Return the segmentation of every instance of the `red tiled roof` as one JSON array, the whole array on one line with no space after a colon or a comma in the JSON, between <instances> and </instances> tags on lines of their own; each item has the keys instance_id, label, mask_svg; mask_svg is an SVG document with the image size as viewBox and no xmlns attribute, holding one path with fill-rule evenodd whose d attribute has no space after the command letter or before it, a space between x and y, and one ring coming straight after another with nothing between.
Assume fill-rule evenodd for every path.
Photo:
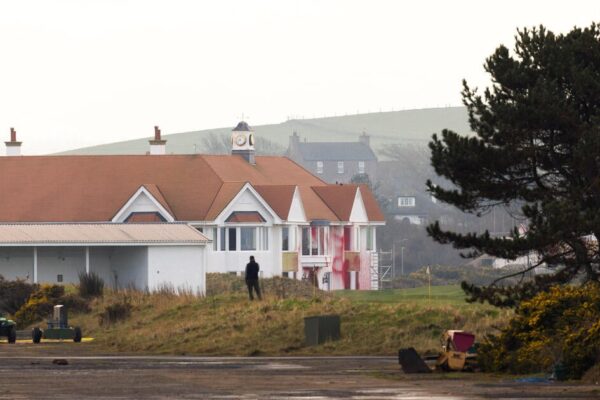
<instances>
[{"instance_id":1,"label":"red tiled roof","mask_svg":"<svg viewBox=\"0 0 600 400\"><path fill-rule=\"evenodd\" d=\"M125 222L128 223L134 223L155 222L164 222L164 220L159 213L155 212L132 212Z\"/></svg>"},{"instance_id":2,"label":"red tiled roof","mask_svg":"<svg viewBox=\"0 0 600 400\"><path fill-rule=\"evenodd\" d=\"M168 203L160 190L157 185L153 184L145 184L143 185L148 191L161 205L172 216L176 219L176 215L174 213L171 209Z\"/></svg>"},{"instance_id":3,"label":"red tiled roof","mask_svg":"<svg viewBox=\"0 0 600 400\"><path fill-rule=\"evenodd\" d=\"M367 214L369 221L374 222L385 222L385 217L377 201L370 188L365 184L359 184L362 199L366 209Z\"/></svg>"},{"instance_id":4,"label":"red tiled roof","mask_svg":"<svg viewBox=\"0 0 600 400\"><path fill-rule=\"evenodd\" d=\"M249 164L241 156L217 155L113 155L109 156L46 156L0 157L0 222L86 222L109 221L130 197L143 185L178 221L210 221L220 214L247 182L251 184L282 219L287 218L294 188L298 186L308 220L321 219L334 221L341 219L336 214L345 215L345 210L338 210L336 202L329 201L329 206L315 193L314 188L330 186L289 159L282 157L256 157L256 165ZM375 216L382 215L373 197L362 193L368 213ZM330 207L337 208L334 213Z\"/></svg>"},{"instance_id":5,"label":"red tiled roof","mask_svg":"<svg viewBox=\"0 0 600 400\"><path fill-rule=\"evenodd\" d=\"M264 185L253 186L260 195L271 207L282 220L287 220L291 206L296 185L272 185L268 186Z\"/></svg>"},{"instance_id":6,"label":"red tiled roof","mask_svg":"<svg viewBox=\"0 0 600 400\"><path fill-rule=\"evenodd\" d=\"M216 194L206 215L205 220L210 221L214 220L223 210L234 198L239 192L245 184L244 182L224 182L221 186Z\"/></svg>"},{"instance_id":7,"label":"red tiled roof","mask_svg":"<svg viewBox=\"0 0 600 400\"><path fill-rule=\"evenodd\" d=\"M265 220L260 213L252 211L250 212L243 212L237 211L239 212L234 212L227 218L225 222L232 223L236 222L239 223L260 223L265 222Z\"/></svg>"},{"instance_id":8,"label":"red tiled roof","mask_svg":"<svg viewBox=\"0 0 600 400\"><path fill-rule=\"evenodd\" d=\"M316 187L312 188L318 195L336 215L339 220L344 221L349 221L358 186L356 185L328 185L330 186Z\"/></svg>"}]
</instances>

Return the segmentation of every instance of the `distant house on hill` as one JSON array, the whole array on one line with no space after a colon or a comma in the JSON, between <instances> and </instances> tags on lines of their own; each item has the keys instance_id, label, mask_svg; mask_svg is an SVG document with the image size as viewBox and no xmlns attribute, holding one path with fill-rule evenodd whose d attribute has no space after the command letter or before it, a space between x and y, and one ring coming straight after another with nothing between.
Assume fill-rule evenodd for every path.
<instances>
[{"instance_id":1,"label":"distant house on hill","mask_svg":"<svg viewBox=\"0 0 600 400\"><path fill-rule=\"evenodd\" d=\"M388 212L393 215L396 220L416 225L424 225L429 224L432 210L435 207L436 201L429 196L417 193L408 192L400 195L397 195Z\"/></svg>"},{"instance_id":2,"label":"distant house on hill","mask_svg":"<svg viewBox=\"0 0 600 400\"><path fill-rule=\"evenodd\" d=\"M315 142L301 141L299 136L295 131L290 138L287 156L323 180L330 183L348 183L356 174L367 174L371 180L375 179L377 171L377 158L370 146L370 137L364 133L359 136L358 142Z\"/></svg>"}]
</instances>

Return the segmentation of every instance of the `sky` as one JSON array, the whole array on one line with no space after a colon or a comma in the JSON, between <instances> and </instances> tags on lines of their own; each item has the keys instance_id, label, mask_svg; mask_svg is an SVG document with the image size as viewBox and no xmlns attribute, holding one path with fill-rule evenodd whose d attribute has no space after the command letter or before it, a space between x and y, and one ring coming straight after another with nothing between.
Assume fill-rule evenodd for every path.
<instances>
[{"instance_id":1,"label":"sky","mask_svg":"<svg viewBox=\"0 0 600 400\"><path fill-rule=\"evenodd\" d=\"M92 145L151 136L155 124L166 134L235 125L243 117L252 125L282 122L289 118L305 118L408 109L461 105L461 79L481 88L489 83L483 68L484 61L500 43L512 48L517 28L543 25L557 33L600 20L600 1L477 1L281 0L266 1L89 0L0 0L0 141L8 140L10 126L16 129L25 154L43 154Z\"/></svg>"}]
</instances>

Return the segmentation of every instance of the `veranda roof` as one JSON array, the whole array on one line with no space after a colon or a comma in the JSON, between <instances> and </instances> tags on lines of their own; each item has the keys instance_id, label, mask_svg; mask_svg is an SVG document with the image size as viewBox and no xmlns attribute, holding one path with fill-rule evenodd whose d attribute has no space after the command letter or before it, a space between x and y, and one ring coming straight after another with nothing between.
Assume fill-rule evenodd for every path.
<instances>
[{"instance_id":1,"label":"veranda roof","mask_svg":"<svg viewBox=\"0 0 600 400\"><path fill-rule=\"evenodd\" d=\"M147 245L203 245L211 240L192 227L184 223L83 223L59 223L25 224L0 224L0 247L15 246L111 246L119 245L124 246Z\"/></svg>"}]
</instances>

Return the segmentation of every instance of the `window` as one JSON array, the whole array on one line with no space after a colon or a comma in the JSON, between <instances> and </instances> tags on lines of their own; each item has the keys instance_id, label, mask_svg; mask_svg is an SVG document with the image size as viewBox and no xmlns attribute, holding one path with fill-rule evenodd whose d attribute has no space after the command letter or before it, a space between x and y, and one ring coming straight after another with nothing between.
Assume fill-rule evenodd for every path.
<instances>
[{"instance_id":1,"label":"window","mask_svg":"<svg viewBox=\"0 0 600 400\"><path fill-rule=\"evenodd\" d=\"M230 251L235 251L237 248L237 229L235 228L228 228L228 244L227 249Z\"/></svg>"},{"instance_id":2,"label":"window","mask_svg":"<svg viewBox=\"0 0 600 400\"><path fill-rule=\"evenodd\" d=\"M213 247L213 251L217 251L218 247L217 246L217 240L218 236L217 235L218 229L216 228L212 228L212 236L213 244L212 242Z\"/></svg>"},{"instance_id":3,"label":"window","mask_svg":"<svg viewBox=\"0 0 600 400\"><path fill-rule=\"evenodd\" d=\"M323 172L323 162L321 161L317 161L316 166L317 175L318 174L322 174Z\"/></svg>"},{"instance_id":4,"label":"window","mask_svg":"<svg viewBox=\"0 0 600 400\"><path fill-rule=\"evenodd\" d=\"M257 245L256 228L252 227L240 227L240 246L242 251L257 250Z\"/></svg>"},{"instance_id":5,"label":"window","mask_svg":"<svg viewBox=\"0 0 600 400\"><path fill-rule=\"evenodd\" d=\"M374 251L375 233L375 227L368 227L366 228L367 238L367 246L366 250L372 251L373 249Z\"/></svg>"},{"instance_id":6,"label":"window","mask_svg":"<svg viewBox=\"0 0 600 400\"><path fill-rule=\"evenodd\" d=\"M415 207L415 197L398 197L398 207Z\"/></svg>"},{"instance_id":7,"label":"window","mask_svg":"<svg viewBox=\"0 0 600 400\"><path fill-rule=\"evenodd\" d=\"M349 226L345 226L344 229L344 250L346 251L350 251L351 249L351 242L352 244L351 238L352 228Z\"/></svg>"},{"instance_id":8,"label":"window","mask_svg":"<svg viewBox=\"0 0 600 400\"><path fill-rule=\"evenodd\" d=\"M358 164L358 173L360 174L364 174L365 172L365 162L363 161L359 161Z\"/></svg>"},{"instance_id":9,"label":"window","mask_svg":"<svg viewBox=\"0 0 600 400\"><path fill-rule=\"evenodd\" d=\"M342 161L338 161L337 164L337 168L338 174L343 174L344 172L344 162Z\"/></svg>"},{"instance_id":10,"label":"window","mask_svg":"<svg viewBox=\"0 0 600 400\"><path fill-rule=\"evenodd\" d=\"M310 255L310 228L308 227L303 227L302 230L302 255Z\"/></svg>"},{"instance_id":11,"label":"window","mask_svg":"<svg viewBox=\"0 0 600 400\"><path fill-rule=\"evenodd\" d=\"M323 226L319 227L306 227L302 228L302 255L325 255L327 252L327 236L328 228Z\"/></svg>"},{"instance_id":12,"label":"window","mask_svg":"<svg viewBox=\"0 0 600 400\"><path fill-rule=\"evenodd\" d=\"M281 250L285 251L289 251L290 250L290 246L289 239L290 239L289 234L289 227L282 227L282 248Z\"/></svg>"},{"instance_id":13,"label":"window","mask_svg":"<svg viewBox=\"0 0 600 400\"><path fill-rule=\"evenodd\" d=\"M226 228L219 228L220 232L220 239L219 237L220 243L220 249L221 251L225 251L227 247L226 246Z\"/></svg>"}]
</instances>

